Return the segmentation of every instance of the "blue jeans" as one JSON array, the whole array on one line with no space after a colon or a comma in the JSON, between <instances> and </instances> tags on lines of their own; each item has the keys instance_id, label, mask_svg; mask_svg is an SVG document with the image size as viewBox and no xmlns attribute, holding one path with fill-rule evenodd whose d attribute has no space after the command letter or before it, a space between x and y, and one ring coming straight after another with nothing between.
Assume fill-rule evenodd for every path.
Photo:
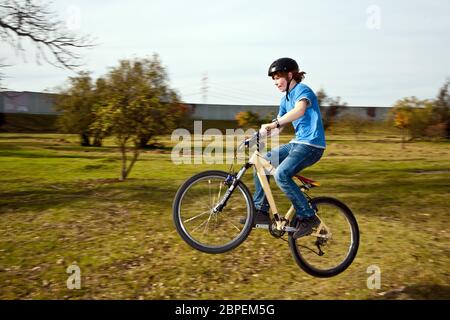
<instances>
[{"instance_id":1,"label":"blue jeans","mask_svg":"<svg viewBox=\"0 0 450 320\"><path fill-rule=\"evenodd\" d=\"M319 148L303 144L295 143L288 143L272 150L263 157L269 161L276 169L274 176L276 182L278 186L286 195L292 203L296 211L297 216L301 218L311 217L315 214L314 210L310 207L308 201L301 191L298 185L293 181L292 177L305 168L319 161L323 154L324 149ZM260 182L256 174L256 170L254 170L254 181L256 190L254 194L254 201L256 209L268 212L270 208Z\"/></svg>"}]
</instances>

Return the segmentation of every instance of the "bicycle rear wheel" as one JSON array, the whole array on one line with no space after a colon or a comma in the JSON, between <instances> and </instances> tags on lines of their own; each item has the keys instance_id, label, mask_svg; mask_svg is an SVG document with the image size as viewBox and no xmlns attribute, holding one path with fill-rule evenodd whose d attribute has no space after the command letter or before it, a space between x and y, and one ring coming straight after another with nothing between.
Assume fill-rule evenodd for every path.
<instances>
[{"instance_id":1,"label":"bicycle rear wheel","mask_svg":"<svg viewBox=\"0 0 450 320\"><path fill-rule=\"evenodd\" d=\"M233 249L243 242L251 231L254 212L253 199L248 189L242 182L238 183L236 188L231 195L226 205L221 212L214 213L213 209L220 201L229 187L225 182L228 174L222 171L205 171L190 178L180 187L175 197L173 205L173 219L177 230L184 241L197 250L208 253L222 253ZM244 224L239 223L241 218L245 218Z\"/></svg>"},{"instance_id":2,"label":"bicycle rear wheel","mask_svg":"<svg viewBox=\"0 0 450 320\"><path fill-rule=\"evenodd\" d=\"M304 271L313 276L326 278L334 276L344 271L353 261L357 253L359 245L359 230L356 219L350 209L343 203L336 199L327 197L319 197L311 199L311 204L322 223L311 235L299 238L295 240L292 233L289 234L289 245L292 254L296 262Z\"/></svg>"}]
</instances>

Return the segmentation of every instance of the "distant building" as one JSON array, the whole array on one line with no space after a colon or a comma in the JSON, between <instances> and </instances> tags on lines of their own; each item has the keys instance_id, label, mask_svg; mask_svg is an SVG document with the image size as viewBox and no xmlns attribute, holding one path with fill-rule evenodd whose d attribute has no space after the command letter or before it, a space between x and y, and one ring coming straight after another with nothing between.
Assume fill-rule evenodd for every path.
<instances>
[{"instance_id":1,"label":"distant building","mask_svg":"<svg viewBox=\"0 0 450 320\"><path fill-rule=\"evenodd\" d=\"M244 111L251 111L258 114L261 117L265 117L271 114L276 117L278 110L278 106L268 105L256 105L252 106L248 105L230 105L208 104L188 104L193 112L191 118L203 120L234 120L237 113ZM337 119L344 118L348 115L356 116L365 119L372 119L375 121L384 121L387 117L390 108L382 107L356 106L349 106L343 108L341 112L338 114ZM322 108L325 110L330 107L324 106Z\"/></svg>"},{"instance_id":2,"label":"distant building","mask_svg":"<svg viewBox=\"0 0 450 320\"><path fill-rule=\"evenodd\" d=\"M58 114L54 109L54 100L57 96L56 94L33 92L2 91L0 94L0 113L19 113L49 115L54 115ZM276 115L278 111L278 106L270 105L235 105L203 104L193 104L185 103L193 110L192 118L202 120L235 120L236 114L242 111L251 111L257 113L262 117L266 117L270 114ZM354 115L366 119L372 119L376 121L382 121L386 119L389 108L381 107L357 106L347 106L337 117L342 118L348 115Z\"/></svg>"},{"instance_id":3,"label":"distant building","mask_svg":"<svg viewBox=\"0 0 450 320\"><path fill-rule=\"evenodd\" d=\"M24 92L10 91L2 91L0 94L0 112L5 113L14 113L18 114L22 113L31 114L54 115L57 114L53 107L54 100L57 95L48 93L29 92L25 91Z\"/></svg>"}]
</instances>

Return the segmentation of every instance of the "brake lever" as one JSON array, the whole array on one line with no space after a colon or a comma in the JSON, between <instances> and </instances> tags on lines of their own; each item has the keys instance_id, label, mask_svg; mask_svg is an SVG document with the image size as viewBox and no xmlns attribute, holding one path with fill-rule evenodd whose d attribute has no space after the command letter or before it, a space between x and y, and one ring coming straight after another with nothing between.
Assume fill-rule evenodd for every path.
<instances>
[{"instance_id":1,"label":"brake lever","mask_svg":"<svg viewBox=\"0 0 450 320\"><path fill-rule=\"evenodd\" d=\"M242 142L239 145L237 149L238 151L239 149L239 151L243 149L243 147L245 147L249 148L250 144L251 137L250 139L248 138L246 139Z\"/></svg>"}]
</instances>

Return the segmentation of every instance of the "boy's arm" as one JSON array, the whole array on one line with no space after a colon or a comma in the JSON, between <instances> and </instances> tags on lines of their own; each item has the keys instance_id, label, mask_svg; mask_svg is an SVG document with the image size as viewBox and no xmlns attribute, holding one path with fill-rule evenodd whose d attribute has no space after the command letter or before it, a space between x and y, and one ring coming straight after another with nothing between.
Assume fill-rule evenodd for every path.
<instances>
[{"instance_id":1,"label":"boy's arm","mask_svg":"<svg viewBox=\"0 0 450 320\"><path fill-rule=\"evenodd\" d=\"M280 127L281 128L277 128L277 123L275 122L261 125L261 133L264 134L264 131L271 131L275 129L278 129L278 132L274 132L270 134L273 135L279 133L284 126L298 119L303 116L309 104L309 100L305 99L300 99L302 100L297 101L294 108L290 111L282 116L277 118L280 126Z\"/></svg>"},{"instance_id":2,"label":"boy's arm","mask_svg":"<svg viewBox=\"0 0 450 320\"><path fill-rule=\"evenodd\" d=\"M298 101L297 101L294 108L290 111L277 120L281 126L283 126L292 122L298 119L303 116L310 102L306 99L302 99Z\"/></svg>"}]
</instances>

